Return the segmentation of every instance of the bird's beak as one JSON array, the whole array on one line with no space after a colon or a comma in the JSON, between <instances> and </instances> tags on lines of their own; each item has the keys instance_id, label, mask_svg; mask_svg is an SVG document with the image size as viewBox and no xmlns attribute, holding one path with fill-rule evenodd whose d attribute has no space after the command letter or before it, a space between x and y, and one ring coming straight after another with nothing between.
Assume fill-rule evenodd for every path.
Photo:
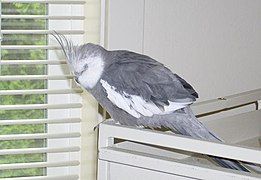
<instances>
[{"instance_id":1,"label":"bird's beak","mask_svg":"<svg viewBox=\"0 0 261 180\"><path fill-rule=\"evenodd\" d=\"M74 79L77 84L79 84L78 77L76 76L74 76Z\"/></svg>"}]
</instances>

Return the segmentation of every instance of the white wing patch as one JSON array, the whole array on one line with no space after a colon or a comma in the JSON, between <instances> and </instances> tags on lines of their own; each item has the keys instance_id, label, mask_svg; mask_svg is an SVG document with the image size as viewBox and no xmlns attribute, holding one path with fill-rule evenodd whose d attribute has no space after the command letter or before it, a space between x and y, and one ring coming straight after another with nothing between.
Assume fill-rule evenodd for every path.
<instances>
[{"instance_id":1,"label":"white wing patch","mask_svg":"<svg viewBox=\"0 0 261 180\"><path fill-rule=\"evenodd\" d=\"M117 92L115 87L110 85L105 80L101 79L100 81L103 87L106 91L108 95L108 99L115 105L118 107L131 115L136 118L140 118L142 116L140 115L147 116L152 116L158 114L167 114L177 110L183 108L192 103L193 102L178 103L169 101L169 105L168 106L164 106L164 112L151 101L145 101L142 97L135 95L130 95L125 92L121 93Z\"/></svg>"}]
</instances>

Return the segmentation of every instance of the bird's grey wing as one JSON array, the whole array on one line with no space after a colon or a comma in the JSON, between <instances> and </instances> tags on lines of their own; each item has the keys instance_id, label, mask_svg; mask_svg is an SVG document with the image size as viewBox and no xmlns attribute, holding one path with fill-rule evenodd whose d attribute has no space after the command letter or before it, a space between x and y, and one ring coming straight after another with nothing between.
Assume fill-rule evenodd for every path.
<instances>
[{"instance_id":1,"label":"bird's grey wing","mask_svg":"<svg viewBox=\"0 0 261 180\"><path fill-rule=\"evenodd\" d=\"M194 102L198 96L195 90L184 80L172 72L160 63L147 56L142 55L126 51L124 51L115 56L115 62L110 65L104 72L102 77L101 82L110 100L116 105L130 114L135 117L140 117L140 115L149 116L156 114L171 112L184 107Z\"/></svg>"},{"instance_id":2,"label":"bird's grey wing","mask_svg":"<svg viewBox=\"0 0 261 180\"><path fill-rule=\"evenodd\" d=\"M127 51L123 51L123 52L116 56L115 57L116 61L107 69L105 73L107 77L113 76L115 78L111 79L105 79L120 90L124 90L131 94L136 94L140 95L146 99L152 97L158 99L164 100L169 99L173 101L175 100L189 98L195 100L198 96L197 92L193 89L191 85L189 84L183 79L176 74L173 73L167 68L162 64L147 56Z\"/></svg>"}]
</instances>

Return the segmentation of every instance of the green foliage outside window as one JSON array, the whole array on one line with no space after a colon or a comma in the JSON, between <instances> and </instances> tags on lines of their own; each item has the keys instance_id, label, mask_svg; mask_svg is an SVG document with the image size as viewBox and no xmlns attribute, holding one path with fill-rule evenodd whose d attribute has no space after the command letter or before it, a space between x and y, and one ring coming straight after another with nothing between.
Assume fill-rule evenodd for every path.
<instances>
[{"instance_id":1,"label":"green foliage outside window","mask_svg":"<svg viewBox=\"0 0 261 180\"><path fill-rule=\"evenodd\" d=\"M2 3L2 14L15 15L13 14L22 15L26 15L30 14L35 15L45 15L47 11L46 4L40 3ZM3 30L44 30L47 26L47 21L39 19L2 19L1 28ZM1 61L10 60L46 60L46 50L16 49L1 49ZM5 34L1 45L45 45L47 42L46 35L16 34ZM1 75L42 75L46 74L46 65L1 65ZM41 119L46 117L46 110L0 110L0 120L13 120L19 121L19 119ZM46 103L46 95L0 95L0 105L39 104ZM10 90L33 89L42 89L46 88L46 80L17 80L13 81L0 81L0 90ZM0 126L0 135L15 134L44 133L46 130L46 124L37 124L35 125L4 125ZM46 154L20 154L18 155L4 155L0 156L0 164L17 163L41 162L46 160ZM45 147L45 139L39 139L37 140L0 140L0 149L30 148ZM0 171L0 178L8 177L31 176L39 176L45 174L45 168L32 168L30 169L4 170Z\"/></svg>"}]
</instances>

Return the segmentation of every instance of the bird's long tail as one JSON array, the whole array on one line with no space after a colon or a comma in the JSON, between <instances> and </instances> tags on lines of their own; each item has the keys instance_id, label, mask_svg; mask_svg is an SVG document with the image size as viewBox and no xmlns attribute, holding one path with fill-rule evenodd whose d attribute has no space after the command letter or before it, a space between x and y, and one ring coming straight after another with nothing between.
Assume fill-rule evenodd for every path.
<instances>
[{"instance_id":1,"label":"bird's long tail","mask_svg":"<svg viewBox=\"0 0 261 180\"><path fill-rule=\"evenodd\" d=\"M186 107L175 112L174 116L174 120L173 118L165 121L164 126L171 129L172 131L181 133L181 134L193 137L212 141L216 141L223 142L220 138L211 132L199 121L197 119L190 108L191 107ZM223 167L247 172L251 172L249 170L242 165L238 161L234 160L227 159L219 157L210 156L216 163Z\"/></svg>"}]
</instances>

